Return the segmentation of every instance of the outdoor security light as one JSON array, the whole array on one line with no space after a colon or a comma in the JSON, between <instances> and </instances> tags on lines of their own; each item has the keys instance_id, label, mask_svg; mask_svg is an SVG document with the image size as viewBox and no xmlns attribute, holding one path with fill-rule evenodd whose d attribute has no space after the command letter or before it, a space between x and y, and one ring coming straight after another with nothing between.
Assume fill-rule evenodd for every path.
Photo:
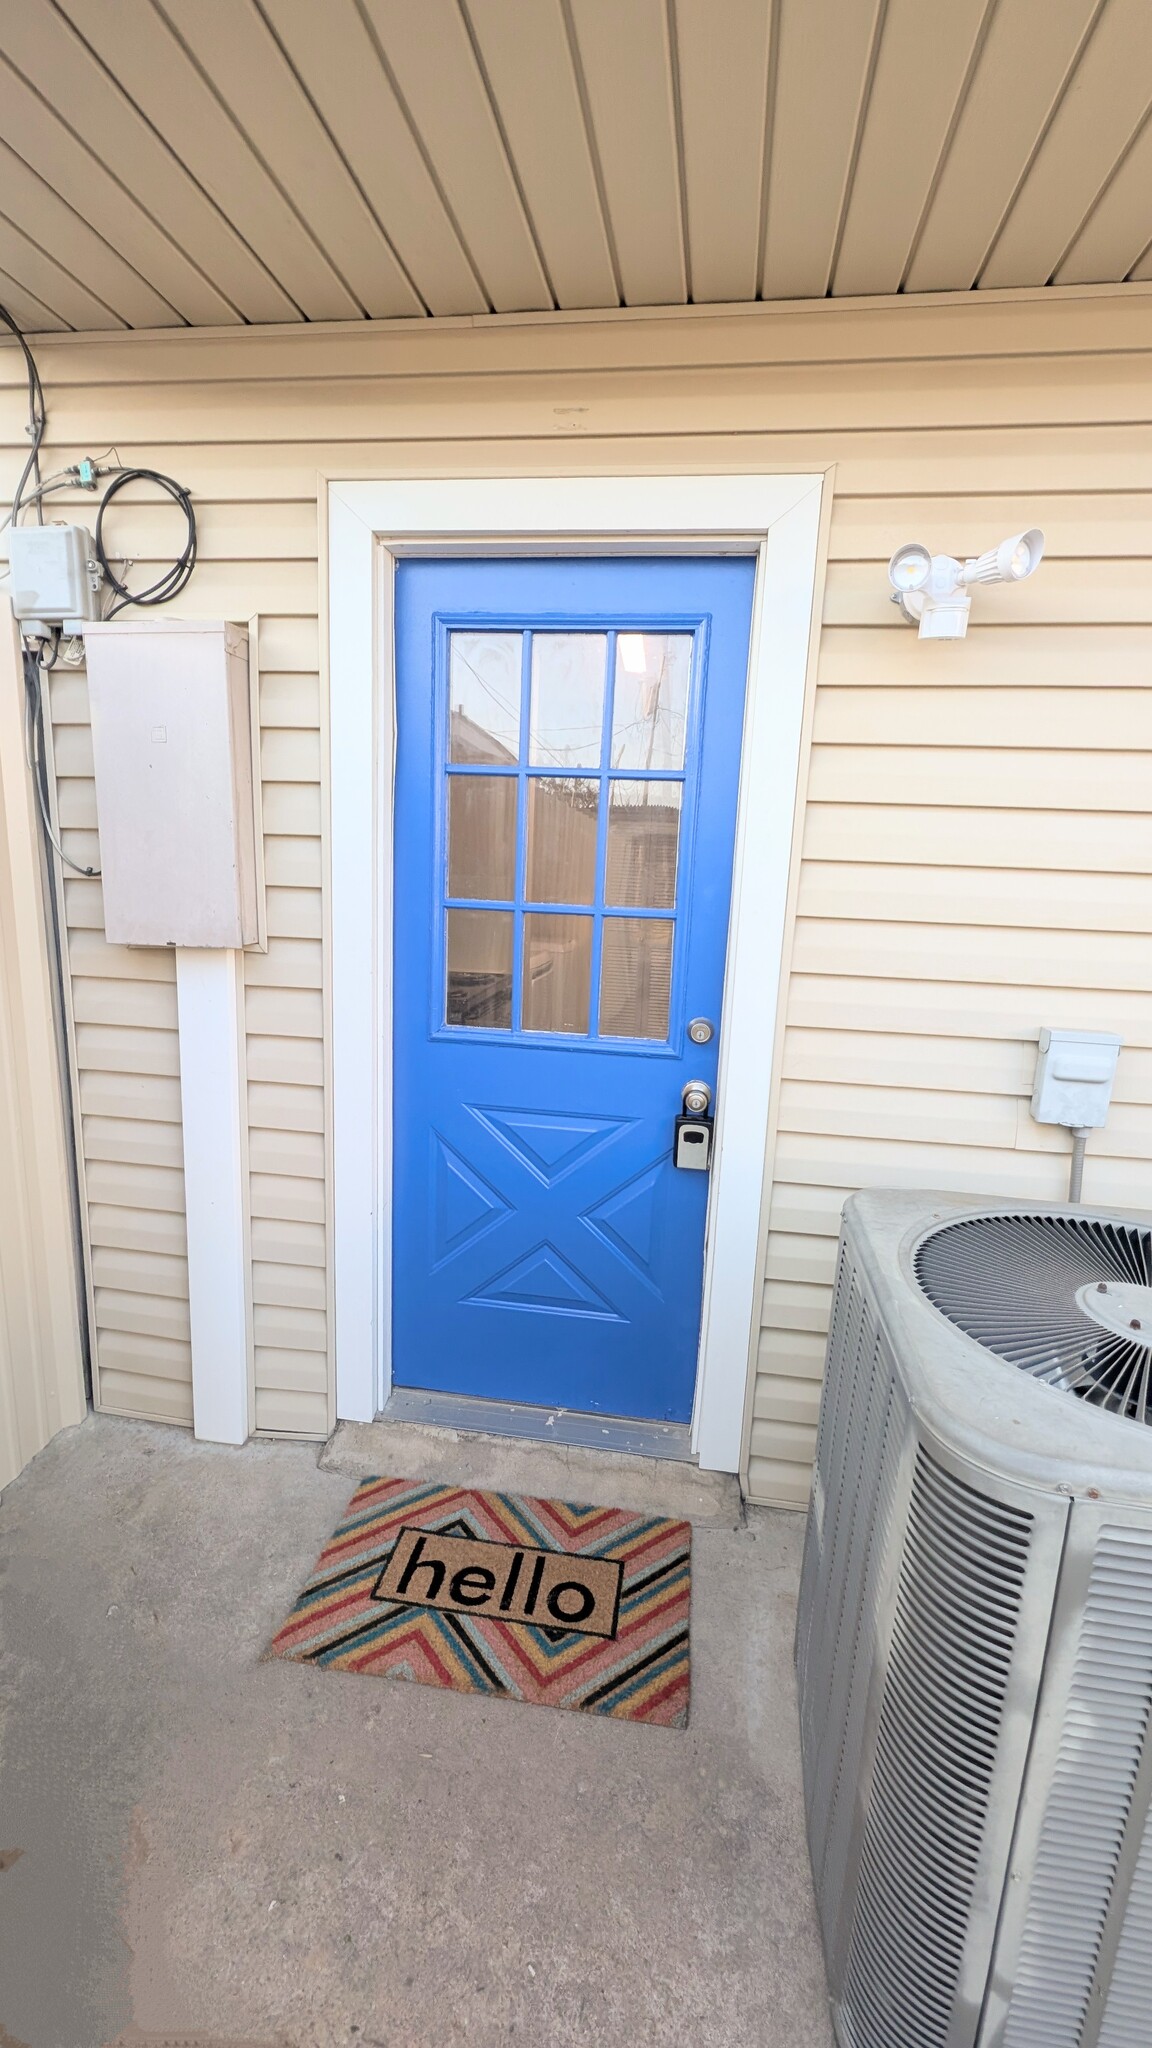
<instances>
[{"instance_id":1,"label":"outdoor security light","mask_svg":"<svg viewBox=\"0 0 1152 2048\"><path fill-rule=\"evenodd\" d=\"M918 623L920 638L957 639L966 635L971 599L969 586L982 583L1019 582L1033 573L1043 556L1044 536L1038 528L1012 536L979 557L961 562L947 555L932 556L921 543L907 543L894 553L887 569L895 602L908 623Z\"/></svg>"},{"instance_id":2,"label":"outdoor security light","mask_svg":"<svg viewBox=\"0 0 1152 2048\"><path fill-rule=\"evenodd\" d=\"M978 558L966 562L962 577L965 584L1021 581L1034 572L1042 557L1044 549L1044 536L1040 529L1031 529L1011 537Z\"/></svg>"},{"instance_id":3,"label":"outdoor security light","mask_svg":"<svg viewBox=\"0 0 1152 2048\"><path fill-rule=\"evenodd\" d=\"M895 592L900 594L922 589L928 579L932 565L932 558L927 548L918 543L908 543L898 549L891 559L889 566L889 579Z\"/></svg>"}]
</instances>

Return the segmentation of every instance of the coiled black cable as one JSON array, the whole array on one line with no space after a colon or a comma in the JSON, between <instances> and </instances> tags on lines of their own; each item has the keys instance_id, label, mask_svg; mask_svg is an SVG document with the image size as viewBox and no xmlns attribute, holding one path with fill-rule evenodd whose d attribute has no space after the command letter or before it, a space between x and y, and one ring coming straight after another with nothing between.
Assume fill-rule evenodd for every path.
<instances>
[{"instance_id":1,"label":"coiled black cable","mask_svg":"<svg viewBox=\"0 0 1152 2048\"><path fill-rule=\"evenodd\" d=\"M104 493L97 515L94 537L95 554L108 584L119 600L105 615L110 618L129 605L144 607L166 604L185 588L196 565L197 543L196 518L189 491L173 479L151 469L130 467L114 477ZM187 524L187 538L182 552L156 582L139 592L133 592L113 573L103 541L103 525L105 514L113 498L129 484L138 481L150 483L164 490L183 511Z\"/></svg>"}]
</instances>

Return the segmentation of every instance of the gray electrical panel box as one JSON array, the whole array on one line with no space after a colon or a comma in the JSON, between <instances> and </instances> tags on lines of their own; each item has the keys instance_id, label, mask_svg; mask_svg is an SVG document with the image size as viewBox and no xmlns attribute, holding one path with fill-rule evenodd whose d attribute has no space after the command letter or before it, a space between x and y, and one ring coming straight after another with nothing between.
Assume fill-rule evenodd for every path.
<instances>
[{"instance_id":1,"label":"gray electrical panel box","mask_svg":"<svg viewBox=\"0 0 1152 2048\"><path fill-rule=\"evenodd\" d=\"M258 940L257 883L247 629L227 622L116 620L87 626L85 635L106 934L112 943L238 949Z\"/></svg>"},{"instance_id":2,"label":"gray electrical panel box","mask_svg":"<svg viewBox=\"0 0 1152 2048\"><path fill-rule=\"evenodd\" d=\"M79 525L53 522L45 525L15 525L9 537L11 603L14 615L26 633L58 627L74 632L99 617L102 574L95 557L93 541L86 528Z\"/></svg>"}]
</instances>

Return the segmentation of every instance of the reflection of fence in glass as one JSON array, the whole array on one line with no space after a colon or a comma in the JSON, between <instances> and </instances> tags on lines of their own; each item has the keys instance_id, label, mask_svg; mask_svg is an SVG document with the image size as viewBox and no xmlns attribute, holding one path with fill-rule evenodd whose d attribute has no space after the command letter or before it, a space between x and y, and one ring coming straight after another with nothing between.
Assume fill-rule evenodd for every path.
<instances>
[{"instance_id":1,"label":"reflection of fence in glass","mask_svg":"<svg viewBox=\"0 0 1152 2048\"><path fill-rule=\"evenodd\" d=\"M562 905L591 905L594 900L599 801L599 783L591 779L533 777L528 784L528 831L526 899L531 902Z\"/></svg>"},{"instance_id":2,"label":"reflection of fence in glass","mask_svg":"<svg viewBox=\"0 0 1152 2048\"><path fill-rule=\"evenodd\" d=\"M516 824L518 785L514 777L467 775L448 778L448 895L511 902L515 895Z\"/></svg>"}]
</instances>

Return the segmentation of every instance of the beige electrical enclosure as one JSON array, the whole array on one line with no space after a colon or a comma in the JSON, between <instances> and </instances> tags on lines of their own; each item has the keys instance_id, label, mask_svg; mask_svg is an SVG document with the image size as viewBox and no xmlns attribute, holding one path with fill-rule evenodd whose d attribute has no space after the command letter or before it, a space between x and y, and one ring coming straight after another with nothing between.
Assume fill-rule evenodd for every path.
<instances>
[{"instance_id":1,"label":"beige electrical enclosure","mask_svg":"<svg viewBox=\"0 0 1152 2048\"><path fill-rule=\"evenodd\" d=\"M224 622L114 620L90 626L85 635L106 938L124 945L240 948L257 940L257 904L247 630Z\"/></svg>"}]
</instances>

